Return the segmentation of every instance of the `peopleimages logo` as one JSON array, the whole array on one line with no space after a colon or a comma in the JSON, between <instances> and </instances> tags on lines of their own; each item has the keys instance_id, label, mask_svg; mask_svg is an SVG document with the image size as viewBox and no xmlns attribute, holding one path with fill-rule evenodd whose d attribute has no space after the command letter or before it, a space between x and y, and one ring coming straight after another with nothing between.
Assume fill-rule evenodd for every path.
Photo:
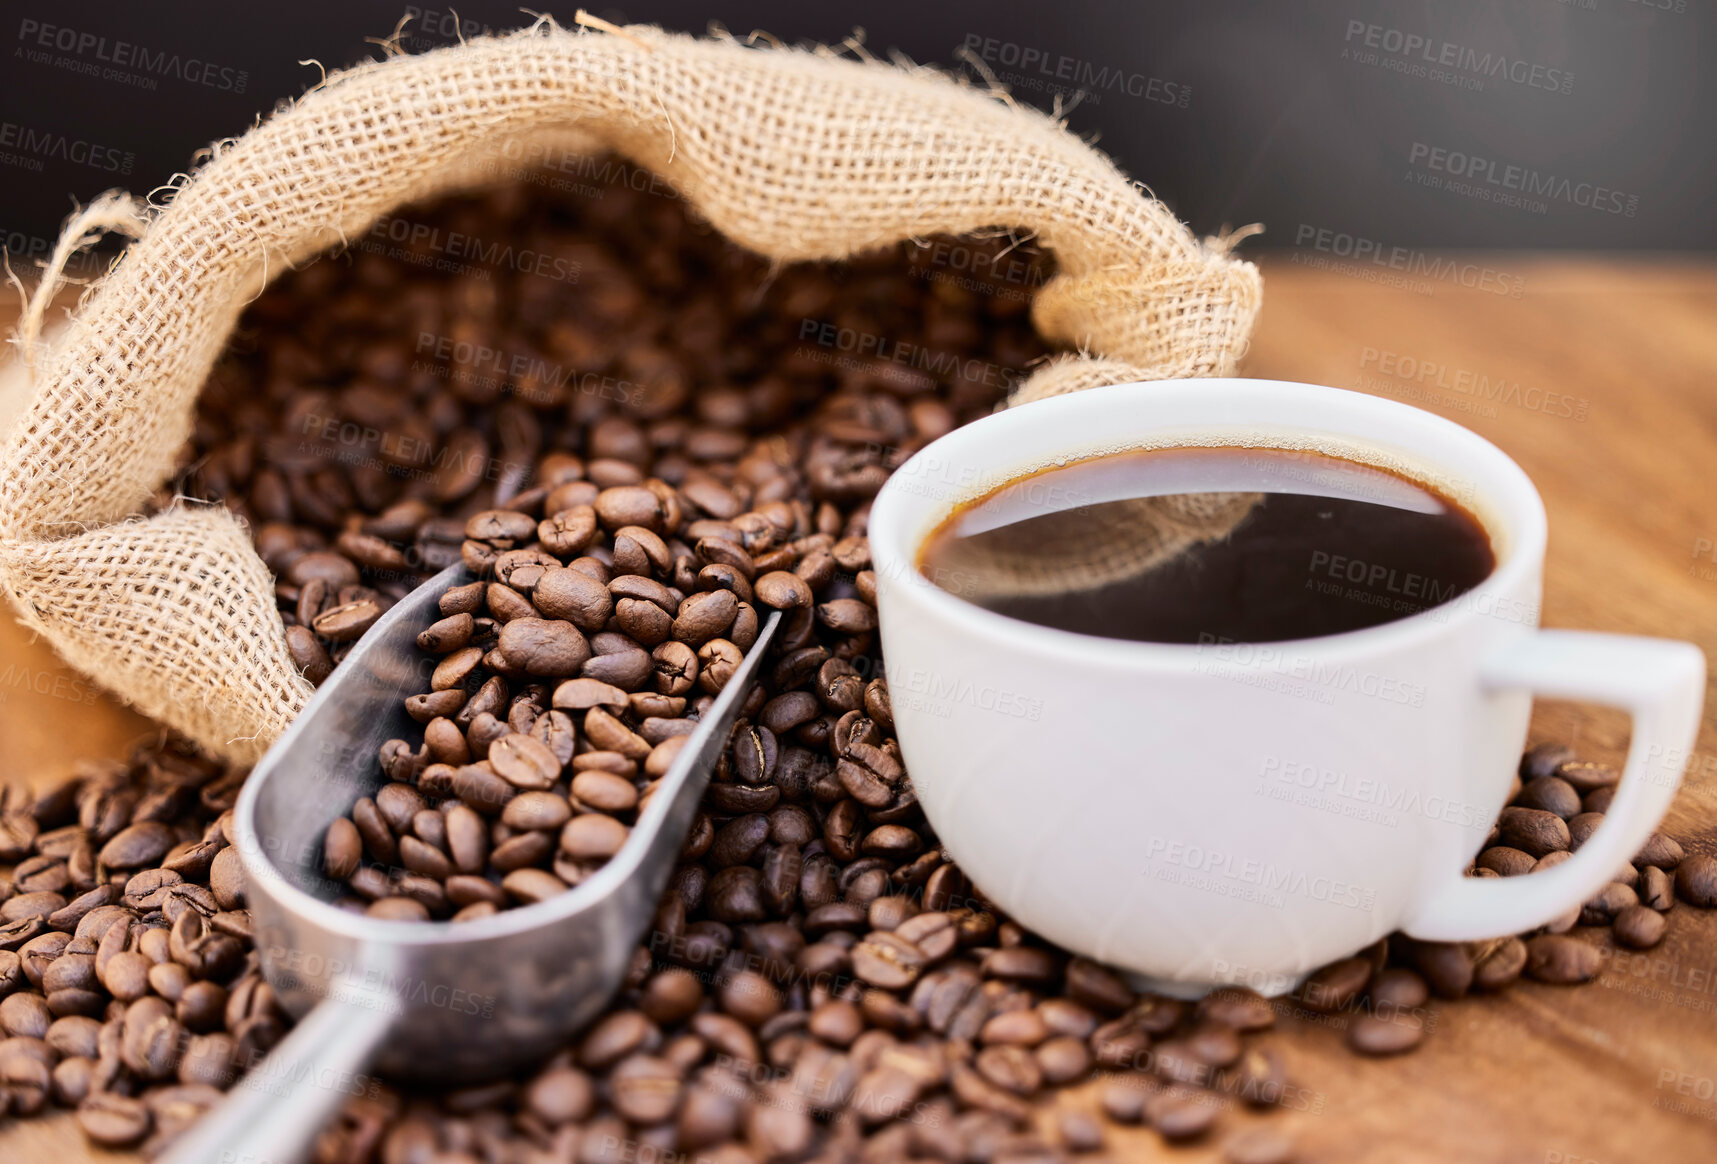
<instances>
[{"instance_id":1,"label":"peopleimages logo","mask_svg":"<svg viewBox=\"0 0 1717 1164\"><path fill-rule=\"evenodd\" d=\"M1585 421L1590 411L1590 400L1511 381L1499 374L1495 377L1469 369L1453 367L1443 362L1409 354L1367 346L1362 348L1359 365L1362 370L1375 370L1396 380L1452 392L1475 400L1509 405L1550 416ZM1389 387L1387 383L1366 377L1366 386Z\"/></svg>"},{"instance_id":2,"label":"peopleimages logo","mask_svg":"<svg viewBox=\"0 0 1717 1164\"><path fill-rule=\"evenodd\" d=\"M398 217L383 215L372 226L366 239L358 244L359 248L373 251L392 243L429 255L443 255L457 271L460 264L511 270L523 275L536 275L567 283L577 283L582 265L561 255L525 247L515 248L510 242L486 241L480 237Z\"/></svg>"},{"instance_id":3,"label":"peopleimages logo","mask_svg":"<svg viewBox=\"0 0 1717 1164\"><path fill-rule=\"evenodd\" d=\"M1152 835L1146 842L1145 858L1159 866L1148 874L1159 880L1280 909L1284 907L1286 894L1312 900L1368 912L1375 906L1376 890L1320 874L1281 868L1259 859Z\"/></svg>"},{"instance_id":4,"label":"peopleimages logo","mask_svg":"<svg viewBox=\"0 0 1717 1164\"><path fill-rule=\"evenodd\" d=\"M1030 89L1056 89L1054 82L1065 82L1067 87L1098 97L1107 93L1117 93L1183 109L1189 107L1191 86L1151 75L1061 54L1053 54L1044 49L968 32L961 46L991 65L1013 71L998 74L998 79L1016 87Z\"/></svg>"},{"instance_id":5,"label":"peopleimages logo","mask_svg":"<svg viewBox=\"0 0 1717 1164\"><path fill-rule=\"evenodd\" d=\"M1415 141L1409 149L1409 164L1475 184L1525 196L1564 202L1584 208L1631 218L1637 215L1639 196L1589 182L1577 181L1517 165L1500 163L1493 159Z\"/></svg>"},{"instance_id":6,"label":"peopleimages logo","mask_svg":"<svg viewBox=\"0 0 1717 1164\"><path fill-rule=\"evenodd\" d=\"M1439 282L1518 299L1524 291L1524 278L1502 270L1448 255L1436 255L1410 248L1386 245L1376 240L1301 222L1296 229L1294 245L1298 252L1308 250L1320 252L1350 262L1360 271L1369 266L1427 281L1427 286ZM1295 262L1302 259L1301 253L1295 253Z\"/></svg>"},{"instance_id":7,"label":"peopleimages logo","mask_svg":"<svg viewBox=\"0 0 1717 1164\"><path fill-rule=\"evenodd\" d=\"M1247 676L1274 674L1304 681L1332 692L1341 691L1414 707L1422 707L1426 696L1426 686L1370 671L1363 671L1349 664L1328 661L1310 654L1287 652L1272 644L1258 644L1200 632L1196 649L1201 657L1197 669L1201 673L1240 680Z\"/></svg>"},{"instance_id":8,"label":"peopleimages logo","mask_svg":"<svg viewBox=\"0 0 1717 1164\"><path fill-rule=\"evenodd\" d=\"M70 27L25 18L20 21L14 57L32 62L153 89L157 87L157 78L166 77L224 91L244 94L248 81L248 72L190 57Z\"/></svg>"},{"instance_id":9,"label":"peopleimages logo","mask_svg":"<svg viewBox=\"0 0 1717 1164\"><path fill-rule=\"evenodd\" d=\"M21 690L74 703L93 704L100 699L100 689L76 674L60 671L38 670L9 663L0 673L0 701L4 701L12 690Z\"/></svg>"},{"instance_id":10,"label":"peopleimages logo","mask_svg":"<svg viewBox=\"0 0 1717 1164\"><path fill-rule=\"evenodd\" d=\"M948 677L919 667L907 673L894 672L890 673L891 692L924 701L930 706L919 708L945 718L956 703L978 710L1035 722L1041 719L1044 703L1041 699L961 677Z\"/></svg>"},{"instance_id":11,"label":"peopleimages logo","mask_svg":"<svg viewBox=\"0 0 1717 1164\"><path fill-rule=\"evenodd\" d=\"M875 332L864 331L809 317L801 318L798 334L799 341L809 341L829 350L897 365L940 378L978 383L1004 391L1012 389L1022 377L1020 370L1007 368L975 357L963 359L956 354L932 349L921 344L892 339Z\"/></svg>"},{"instance_id":12,"label":"peopleimages logo","mask_svg":"<svg viewBox=\"0 0 1717 1164\"><path fill-rule=\"evenodd\" d=\"M126 175L134 169L135 153L96 142L70 137L65 134L7 121L0 121L0 163L14 164L40 173L45 161L57 161L86 166L103 172Z\"/></svg>"},{"instance_id":13,"label":"peopleimages logo","mask_svg":"<svg viewBox=\"0 0 1717 1164\"><path fill-rule=\"evenodd\" d=\"M1356 19L1347 21L1343 57L1351 56L1361 64L1380 65L1388 70L1472 89L1482 89L1486 80L1505 81L1526 87L1564 94L1571 93L1574 75L1570 70L1547 66L1499 52L1481 51L1473 47Z\"/></svg>"},{"instance_id":14,"label":"peopleimages logo","mask_svg":"<svg viewBox=\"0 0 1717 1164\"><path fill-rule=\"evenodd\" d=\"M1415 789L1393 786L1385 778L1369 775L1359 776L1318 765L1315 761L1300 761L1272 755L1264 759L1258 775L1260 793L1271 795L1267 790L1272 786L1315 794L1320 798L1312 807L1332 807L1321 801L1322 797L1337 797L1382 810L1469 828L1485 824L1491 812L1466 801L1453 799L1436 792L1426 795ZM1391 819L1377 821L1393 826L1399 822ZM1285 796L1273 795L1274 799L1289 799Z\"/></svg>"}]
</instances>

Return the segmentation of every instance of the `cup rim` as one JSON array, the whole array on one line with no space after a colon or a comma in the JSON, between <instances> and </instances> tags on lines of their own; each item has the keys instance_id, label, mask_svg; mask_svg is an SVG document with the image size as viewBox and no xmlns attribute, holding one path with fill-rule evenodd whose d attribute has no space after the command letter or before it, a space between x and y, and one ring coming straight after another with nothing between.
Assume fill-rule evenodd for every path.
<instances>
[{"instance_id":1,"label":"cup rim","mask_svg":"<svg viewBox=\"0 0 1717 1164\"><path fill-rule=\"evenodd\" d=\"M1042 652L1134 667L1183 669L1213 645L1358 657L1416 645L1489 614L1480 608L1517 594L1542 562L1547 539L1547 521L1541 496L1525 471L1499 447L1465 426L1426 410L1352 390L1292 381L1226 377L1140 381L1090 388L1003 410L951 431L918 451L890 476L873 500L868 534L879 595L910 593L937 618L967 632L989 638L1004 637ZM1251 428L1254 423L1234 413L1235 399L1260 391L1292 393L1309 402L1418 427L1447 442L1466 445L1471 455L1489 463L1475 512L1495 546L1500 532L1508 535L1497 565L1483 581L1452 601L1367 628L1313 637L1253 643L1167 643L1114 639L1042 626L985 609L936 586L917 568L922 539L953 509L1031 472L1024 464L965 490L950 486L946 495L928 502L909 493L906 482L940 456L984 440L986 428L1006 425L1024 432L1048 430L1041 422L1059 412L1107 413L1142 439L1154 426L1137 420L1140 397L1180 395L1209 406L1209 420L1196 422L1210 430ZM1376 443L1336 423L1316 427L1327 439L1363 445ZM918 529L909 529L909 519L931 504L940 514ZM1528 617L1515 620L1528 630L1539 623L1536 604ZM1055 449L1041 448L1017 461L1053 456ZM1421 454L1425 463L1450 468L1437 455ZM1410 437L1400 445L1421 456ZM1125 451L1127 441L1120 439L1114 451ZM1020 417L1035 421L1030 430Z\"/></svg>"}]
</instances>

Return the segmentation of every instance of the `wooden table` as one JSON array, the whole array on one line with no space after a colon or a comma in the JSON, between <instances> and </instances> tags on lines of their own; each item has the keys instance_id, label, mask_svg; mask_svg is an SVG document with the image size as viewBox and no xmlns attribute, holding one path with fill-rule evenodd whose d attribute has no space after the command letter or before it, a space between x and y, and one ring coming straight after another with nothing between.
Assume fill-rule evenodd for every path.
<instances>
[{"instance_id":1,"label":"wooden table","mask_svg":"<svg viewBox=\"0 0 1717 1164\"><path fill-rule=\"evenodd\" d=\"M1717 647L1717 317L1717 264L1496 257L1478 259L1522 280L1519 298L1437 284L1429 292L1380 286L1351 271L1309 270L1288 255L1266 257L1267 302L1245 372L1254 376L1309 381L1396 397L1458 420L1500 445L1524 466L1544 493L1551 529L1543 611L1545 625L1690 638L1710 655ZM1342 1047L1341 1032L1288 1017L1269 1038L1319 1110L1225 1116L1224 1128L1265 1121L1298 1137L1301 1160L1387 1162L1504 1161L1521 1164L1692 1164L1717 1159L1717 915L1677 905L1666 942L1649 954L1613 961L1598 983L1574 989L1525 984L1504 995L1433 1004L1438 1027L1421 1052L1391 1061L1360 1060ZM0 618L0 739L7 770L40 781L63 774L80 758L117 757L128 741L155 729L88 685L4 616ZM1692 852L1717 852L1717 700L1709 698L1698 753L1666 826ZM1540 702L1533 732L1613 763L1625 747L1627 724L1619 714ZM67 1116L0 1126L0 1161L123 1159L89 1152ZM1202 1162L1218 1159L1217 1142L1171 1153L1148 1131L1111 1137L1114 1157ZM1066 1101L1092 1103L1090 1087Z\"/></svg>"}]
</instances>

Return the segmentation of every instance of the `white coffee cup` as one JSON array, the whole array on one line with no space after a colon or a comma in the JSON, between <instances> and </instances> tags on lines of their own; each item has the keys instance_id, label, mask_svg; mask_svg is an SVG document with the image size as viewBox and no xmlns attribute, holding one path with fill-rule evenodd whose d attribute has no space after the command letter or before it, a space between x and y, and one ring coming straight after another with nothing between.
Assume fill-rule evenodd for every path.
<instances>
[{"instance_id":1,"label":"white coffee cup","mask_svg":"<svg viewBox=\"0 0 1717 1164\"><path fill-rule=\"evenodd\" d=\"M1045 937L1181 995L1232 982L1280 994L1311 970L1396 930L1427 940L1471 940L1520 933L1579 906L1633 856L1661 819L1681 779L1679 762L1692 747L1703 701L1705 658L1687 642L1537 628L1547 524L1541 500L1526 474L1493 444L1452 422L1400 403L1327 387L1241 379L1199 379L1101 387L993 414L931 443L896 472L874 501L869 530L890 696L904 759L921 804L949 854L998 906ZM1034 625L985 610L929 583L915 566L924 540L959 506L1043 468L1132 448L1221 446L1309 449L1398 471L1458 500L1484 523L1498 561L1490 577L1451 603L1360 631L1273 644L1161 644L1105 639ZM1463 876L1505 802L1526 736L1533 695L1622 707L1634 717L1629 755L1605 822L1568 861L1535 875L1483 880ZM1045 496L1043 513L1073 503Z\"/></svg>"}]
</instances>

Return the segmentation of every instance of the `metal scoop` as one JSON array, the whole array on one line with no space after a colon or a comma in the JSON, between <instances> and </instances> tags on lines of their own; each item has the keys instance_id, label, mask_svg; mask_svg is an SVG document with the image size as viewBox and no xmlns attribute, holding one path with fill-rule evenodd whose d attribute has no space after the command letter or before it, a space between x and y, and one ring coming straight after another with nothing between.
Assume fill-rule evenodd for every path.
<instances>
[{"instance_id":1,"label":"metal scoop","mask_svg":"<svg viewBox=\"0 0 1717 1164\"><path fill-rule=\"evenodd\" d=\"M550 900L462 923L377 920L331 905L341 887L322 872L322 841L330 823L385 782L376 759L379 745L416 727L402 709L405 697L423 690L435 661L417 649L414 638L437 616L440 596L470 578L457 564L418 588L377 622L252 772L234 809L234 826L263 973L299 1024L162 1158L171 1164L232 1160L288 1164L302 1159L322 1126L347 1098L369 1090L371 1072L450 1083L479 1081L547 1056L599 1012L615 993L651 920L714 767L781 616L771 612L745 658L651 796L623 848L588 880Z\"/></svg>"}]
</instances>

